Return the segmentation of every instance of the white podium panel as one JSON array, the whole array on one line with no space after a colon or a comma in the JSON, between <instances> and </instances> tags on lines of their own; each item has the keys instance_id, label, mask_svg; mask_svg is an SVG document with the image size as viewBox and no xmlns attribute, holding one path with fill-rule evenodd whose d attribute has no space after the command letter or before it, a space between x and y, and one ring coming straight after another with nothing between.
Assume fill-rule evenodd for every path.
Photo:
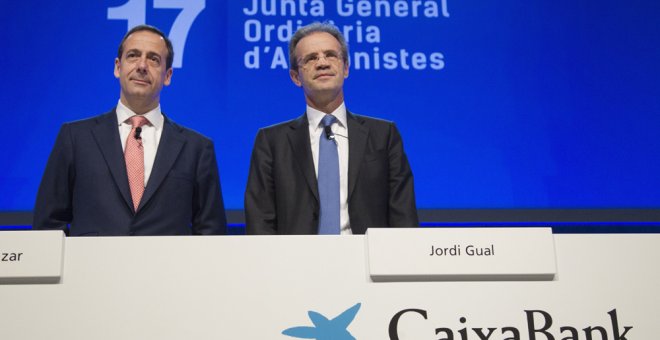
<instances>
[{"instance_id":1,"label":"white podium panel","mask_svg":"<svg viewBox=\"0 0 660 340\"><path fill-rule=\"evenodd\" d=\"M652 340L660 333L657 308L660 304L660 235L554 235L558 273L553 281L524 281L372 282L368 273L364 236L288 236L144 237L67 238L63 278L59 284L45 285L0 284L0 339L22 340L51 339L59 340L174 339L307 339L416 340L534 339L539 340L581 339Z\"/></svg>"}]
</instances>

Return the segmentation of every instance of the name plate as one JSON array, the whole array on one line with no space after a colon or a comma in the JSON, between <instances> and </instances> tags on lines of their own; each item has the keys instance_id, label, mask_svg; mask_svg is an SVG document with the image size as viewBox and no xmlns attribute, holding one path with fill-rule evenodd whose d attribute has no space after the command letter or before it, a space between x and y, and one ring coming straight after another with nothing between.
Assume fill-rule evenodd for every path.
<instances>
[{"instance_id":1,"label":"name plate","mask_svg":"<svg viewBox=\"0 0 660 340\"><path fill-rule=\"evenodd\" d=\"M556 261L552 228L370 228L366 234L368 265L372 281L455 281L459 280L474 281L503 280L553 280L556 273Z\"/></svg>"},{"instance_id":2,"label":"name plate","mask_svg":"<svg viewBox=\"0 0 660 340\"><path fill-rule=\"evenodd\" d=\"M62 275L64 242L65 238L64 233L58 229L53 231L0 231L0 284L50 283L58 283Z\"/></svg>"}]
</instances>

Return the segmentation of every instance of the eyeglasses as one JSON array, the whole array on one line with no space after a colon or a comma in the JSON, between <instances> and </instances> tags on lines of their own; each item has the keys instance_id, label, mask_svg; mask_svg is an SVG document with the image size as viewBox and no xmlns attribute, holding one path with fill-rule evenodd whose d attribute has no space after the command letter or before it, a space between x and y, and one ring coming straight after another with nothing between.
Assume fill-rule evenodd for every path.
<instances>
[{"instance_id":1,"label":"eyeglasses","mask_svg":"<svg viewBox=\"0 0 660 340\"><path fill-rule=\"evenodd\" d=\"M323 52L323 54L313 53L306 56L298 60L299 65L307 67L315 66L321 59L325 59L328 63L335 63L342 60L342 58L339 52L331 50Z\"/></svg>"}]
</instances>

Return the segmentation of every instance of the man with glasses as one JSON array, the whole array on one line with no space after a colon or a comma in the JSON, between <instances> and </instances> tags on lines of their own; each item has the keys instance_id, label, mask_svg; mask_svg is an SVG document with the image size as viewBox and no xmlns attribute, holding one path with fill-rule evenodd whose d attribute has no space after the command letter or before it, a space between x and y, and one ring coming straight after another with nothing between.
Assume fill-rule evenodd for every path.
<instances>
[{"instance_id":1,"label":"man with glasses","mask_svg":"<svg viewBox=\"0 0 660 340\"><path fill-rule=\"evenodd\" d=\"M343 92L343 83L349 73L348 49L344 37L335 26L327 23L314 23L297 30L289 44L290 77L295 84L303 89L307 105L305 114L296 119L260 129L255 140L245 197L246 226L248 234L364 234L369 227L418 227L412 174L399 133L394 123L351 113L346 109Z\"/></svg>"}]
</instances>

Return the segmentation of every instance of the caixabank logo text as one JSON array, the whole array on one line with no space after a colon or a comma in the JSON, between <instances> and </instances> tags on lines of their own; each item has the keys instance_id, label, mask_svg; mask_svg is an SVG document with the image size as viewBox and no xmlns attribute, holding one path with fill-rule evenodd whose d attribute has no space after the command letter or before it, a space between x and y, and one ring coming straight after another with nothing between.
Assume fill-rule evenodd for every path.
<instances>
[{"instance_id":1,"label":"caixabank logo text","mask_svg":"<svg viewBox=\"0 0 660 340\"><path fill-rule=\"evenodd\" d=\"M501 327L470 325L468 319L464 316L457 317L461 326L453 328L449 327L435 326L429 319L429 311L422 309L410 308L398 311L390 319L387 329L388 339L393 340L404 340L399 337L401 331L399 322L402 317L418 317L422 320L429 321L427 330L432 332L436 335L427 340L469 340L473 339L486 340L629 340L637 339L630 333L634 326L622 326L616 308L607 312L607 322L599 325L558 325L551 314L540 309L523 311L524 327L505 326ZM358 303L331 319L315 311L308 311L308 315L312 325L297 326L285 329L282 334L295 338L304 339L329 340L356 340L348 329L361 307L361 303Z\"/></svg>"}]
</instances>

